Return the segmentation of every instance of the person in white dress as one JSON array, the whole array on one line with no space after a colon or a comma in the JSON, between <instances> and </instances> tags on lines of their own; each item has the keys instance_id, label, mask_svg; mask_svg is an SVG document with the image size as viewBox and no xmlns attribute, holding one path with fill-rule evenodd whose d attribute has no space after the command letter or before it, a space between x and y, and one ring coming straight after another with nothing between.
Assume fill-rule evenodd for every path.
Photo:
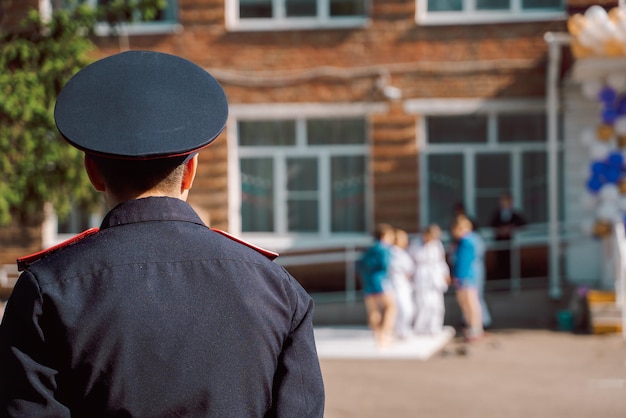
<instances>
[{"instance_id":1,"label":"person in white dress","mask_svg":"<svg viewBox=\"0 0 626 418\"><path fill-rule=\"evenodd\" d=\"M415 310L414 333L419 334L433 335L443 331L445 311L444 294L448 288L450 281L450 270L446 261L444 248L440 239L441 231L438 225L432 223L423 231L421 239L414 240L409 247L408 251L416 266L413 277Z\"/></svg>"},{"instance_id":2,"label":"person in white dress","mask_svg":"<svg viewBox=\"0 0 626 418\"><path fill-rule=\"evenodd\" d=\"M412 278L415 266L407 251L409 240L408 234L403 229L395 229L395 237L394 244L391 248L391 259L388 272L390 280L392 285L397 307L397 314L395 328L395 334L397 338L402 339L409 337L412 333L412 325L414 314L413 291Z\"/></svg>"}]
</instances>

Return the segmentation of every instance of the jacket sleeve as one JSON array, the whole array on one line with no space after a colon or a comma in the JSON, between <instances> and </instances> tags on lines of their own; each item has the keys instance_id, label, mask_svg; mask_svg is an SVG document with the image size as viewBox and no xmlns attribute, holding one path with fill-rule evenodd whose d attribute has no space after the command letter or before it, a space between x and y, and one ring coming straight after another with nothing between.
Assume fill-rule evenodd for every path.
<instances>
[{"instance_id":1,"label":"jacket sleeve","mask_svg":"<svg viewBox=\"0 0 626 418\"><path fill-rule=\"evenodd\" d=\"M7 304L0 328L0 412L1 416L50 417L70 417L70 411L55 399L57 371L51 361L51 350L46 345L46 337L42 327L43 301L37 281L29 271L25 271L20 277Z\"/></svg>"},{"instance_id":2,"label":"jacket sleeve","mask_svg":"<svg viewBox=\"0 0 626 418\"><path fill-rule=\"evenodd\" d=\"M279 359L274 381L272 409L267 416L288 418L297 417L323 417L325 398L323 382L313 332L313 301L303 288L293 280L297 299L297 304L290 332L284 343L282 352Z\"/></svg>"}]
</instances>

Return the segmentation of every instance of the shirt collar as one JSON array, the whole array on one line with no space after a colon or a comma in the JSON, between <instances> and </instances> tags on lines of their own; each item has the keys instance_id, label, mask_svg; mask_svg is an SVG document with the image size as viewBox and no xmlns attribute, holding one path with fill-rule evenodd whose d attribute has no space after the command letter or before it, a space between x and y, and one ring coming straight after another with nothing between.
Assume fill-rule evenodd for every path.
<instances>
[{"instance_id":1,"label":"shirt collar","mask_svg":"<svg viewBox=\"0 0 626 418\"><path fill-rule=\"evenodd\" d=\"M132 223L156 221L168 221L172 220L188 222L204 225L199 217L189 204L182 200L176 198L164 197L148 197L146 198L136 199L124 202L112 209L105 217L101 225L100 230L115 226Z\"/></svg>"}]
</instances>

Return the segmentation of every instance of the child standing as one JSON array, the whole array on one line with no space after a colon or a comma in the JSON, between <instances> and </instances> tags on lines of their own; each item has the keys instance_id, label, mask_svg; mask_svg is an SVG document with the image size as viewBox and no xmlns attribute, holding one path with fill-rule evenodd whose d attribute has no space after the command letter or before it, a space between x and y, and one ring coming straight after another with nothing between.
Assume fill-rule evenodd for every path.
<instances>
[{"instance_id":1,"label":"child standing","mask_svg":"<svg viewBox=\"0 0 626 418\"><path fill-rule=\"evenodd\" d=\"M407 252L409 241L408 235L403 229L395 229L395 235L394 244L391 248L391 260L389 268L389 275L393 288L397 309L397 316L395 330L397 337L403 339L410 336L414 312L412 278L414 269L414 265L413 261Z\"/></svg>"},{"instance_id":2,"label":"child standing","mask_svg":"<svg viewBox=\"0 0 626 418\"><path fill-rule=\"evenodd\" d=\"M443 328L445 312L444 294L448 288L450 281L450 271L445 258L445 251L440 239L441 231L438 225L432 223L423 231L421 239L411 244L409 252L416 266L413 278L415 290L415 305L416 313L414 325L414 333L431 335L441 332Z\"/></svg>"},{"instance_id":3,"label":"child standing","mask_svg":"<svg viewBox=\"0 0 626 418\"><path fill-rule=\"evenodd\" d=\"M386 224L378 224L374 234L375 242L361 256L357 262L357 267L362 283L368 324L374 333L375 340L380 347L385 347L393 341L393 331L397 313L393 292L391 288L388 276L388 270L391 258L391 246L394 242L395 236L393 226Z\"/></svg>"}]
</instances>

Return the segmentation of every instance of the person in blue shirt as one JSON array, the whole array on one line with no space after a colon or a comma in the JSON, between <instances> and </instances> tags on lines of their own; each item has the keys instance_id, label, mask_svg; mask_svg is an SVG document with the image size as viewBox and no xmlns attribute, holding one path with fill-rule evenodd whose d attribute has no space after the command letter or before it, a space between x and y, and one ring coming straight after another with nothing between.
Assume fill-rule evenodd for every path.
<instances>
[{"instance_id":1,"label":"person in blue shirt","mask_svg":"<svg viewBox=\"0 0 626 418\"><path fill-rule=\"evenodd\" d=\"M391 250L395 237L394 229L391 225L383 223L378 225L374 233L375 242L363 253L357 262L358 273L362 283L368 325L373 332L377 344L382 348L392 343L397 311L396 305L388 274L388 270L391 258Z\"/></svg>"},{"instance_id":2,"label":"person in blue shirt","mask_svg":"<svg viewBox=\"0 0 626 418\"><path fill-rule=\"evenodd\" d=\"M452 227L452 234L458 241L455 253L453 271L453 279L456 286L456 296L464 318L467 327L464 334L468 341L472 341L483 336L482 314L480 302L478 294L479 274L478 268L481 255L481 250L478 238L472 230L472 223L467 217L460 215L456 217Z\"/></svg>"}]
</instances>

